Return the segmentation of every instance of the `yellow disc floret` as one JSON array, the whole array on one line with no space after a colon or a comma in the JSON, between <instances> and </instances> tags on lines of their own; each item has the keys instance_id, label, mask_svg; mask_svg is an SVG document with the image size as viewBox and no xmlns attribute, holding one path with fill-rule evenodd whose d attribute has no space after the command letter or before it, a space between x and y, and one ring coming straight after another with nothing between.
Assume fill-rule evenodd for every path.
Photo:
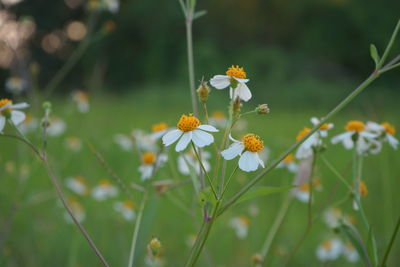
<instances>
[{"instance_id":1,"label":"yellow disc floret","mask_svg":"<svg viewBox=\"0 0 400 267\"><path fill-rule=\"evenodd\" d=\"M188 115L190 116L184 115L182 115L177 125L177 128L182 131L185 132L193 131L195 129L201 124L198 118L197 118L191 114Z\"/></svg>"},{"instance_id":2,"label":"yellow disc floret","mask_svg":"<svg viewBox=\"0 0 400 267\"><path fill-rule=\"evenodd\" d=\"M231 68L230 66L226 72L226 75L237 78L242 79L246 79L246 73L242 67L239 67L237 64L236 66L232 65Z\"/></svg>"},{"instance_id":3,"label":"yellow disc floret","mask_svg":"<svg viewBox=\"0 0 400 267\"><path fill-rule=\"evenodd\" d=\"M395 127L387 122L384 122L381 124L384 128L386 133L390 134L390 135L394 136L396 132Z\"/></svg>"},{"instance_id":4,"label":"yellow disc floret","mask_svg":"<svg viewBox=\"0 0 400 267\"><path fill-rule=\"evenodd\" d=\"M154 163L156 159L156 155L154 153L150 152L145 152L142 156L142 160L143 164L148 165L154 164Z\"/></svg>"},{"instance_id":5,"label":"yellow disc floret","mask_svg":"<svg viewBox=\"0 0 400 267\"><path fill-rule=\"evenodd\" d=\"M156 124L152 126L152 130L153 132L157 132L165 130L169 127L168 126L166 123L162 122L157 124Z\"/></svg>"},{"instance_id":6,"label":"yellow disc floret","mask_svg":"<svg viewBox=\"0 0 400 267\"><path fill-rule=\"evenodd\" d=\"M303 184L299 186L299 190L302 192L308 192L310 191L310 187L309 184L305 183L307 184Z\"/></svg>"},{"instance_id":7,"label":"yellow disc floret","mask_svg":"<svg viewBox=\"0 0 400 267\"><path fill-rule=\"evenodd\" d=\"M10 105L12 105L12 101L8 99L0 99L0 108L1 108L9 104ZM3 110L2 109L1 114L4 114L10 112L11 108L7 108Z\"/></svg>"},{"instance_id":8,"label":"yellow disc floret","mask_svg":"<svg viewBox=\"0 0 400 267\"><path fill-rule=\"evenodd\" d=\"M129 210L132 210L133 209L135 205L133 204L135 203L129 200L125 200L123 203L123 207Z\"/></svg>"},{"instance_id":9,"label":"yellow disc floret","mask_svg":"<svg viewBox=\"0 0 400 267\"><path fill-rule=\"evenodd\" d=\"M365 128L365 126L363 122L358 120L354 120L350 121L346 124L345 129L347 131L354 131L359 132L364 130Z\"/></svg>"},{"instance_id":10,"label":"yellow disc floret","mask_svg":"<svg viewBox=\"0 0 400 267\"><path fill-rule=\"evenodd\" d=\"M250 134L245 135L242 140L246 150L250 151L251 152L257 152L261 151L264 147L264 144L260 137L250 133Z\"/></svg>"},{"instance_id":11,"label":"yellow disc floret","mask_svg":"<svg viewBox=\"0 0 400 267\"><path fill-rule=\"evenodd\" d=\"M250 219L246 216L239 216L238 218L243 225L249 226L250 224Z\"/></svg>"},{"instance_id":12,"label":"yellow disc floret","mask_svg":"<svg viewBox=\"0 0 400 267\"><path fill-rule=\"evenodd\" d=\"M292 154L290 154L284 158L283 161L284 163L288 164L293 162L294 160L294 155Z\"/></svg>"},{"instance_id":13,"label":"yellow disc floret","mask_svg":"<svg viewBox=\"0 0 400 267\"><path fill-rule=\"evenodd\" d=\"M311 131L311 129L307 127L304 127L298 134L296 138L296 142L300 140L305 136Z\"/></svg>"}]
</instances>

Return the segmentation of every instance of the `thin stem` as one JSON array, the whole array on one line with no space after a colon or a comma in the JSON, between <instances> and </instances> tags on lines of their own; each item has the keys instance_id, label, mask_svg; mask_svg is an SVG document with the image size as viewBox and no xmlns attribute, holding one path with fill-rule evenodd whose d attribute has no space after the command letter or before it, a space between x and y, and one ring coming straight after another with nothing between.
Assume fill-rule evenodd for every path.
<instances>
[{"instance_id":1,"label":"thin stem","mask_svg":"<svg viewBox=\"0 0 400 267\"><path fill-rule=\"evenodd\" d=\"M377 66L377 69L380 69L383 65L384 64L389 53L394 43L396 37L399 32L400 28L400 19L399 19L395 28L393 32L389 42L386 48L382 57Z\"/></svg>"},{"instance_id":2,"label":"thin stem","mask_svg":"<svg viewBox=\"0 0 400 267\"><path fill-rule=\"evenodd\" d=\"M326 156L321 155L321 158L324 163L335 175L342 183L346 185L347 188L351 191L353 191L353 188L351 186L341 174L334 168L332 164L330 164L328 160L324 157Z\"/></svg>"},{"instance_id":3,"label":"thin stem","mask_svg":"<svg viewBox=\"0 0 400 267\"><path fill-rule=\"evenodd\" d=\"M239 166L237 164L235 168L232 172L228 179L222 192L220 196L221 200L223 198L224 194L226 191L230 183L231 179L236 172Z\"/></svg>"},{"instance_id":4,"label":"thin stem","mask_svg":"<svg viewBox=\"0 0 400 267\"><path fill-rule=\"evenodd\" d=\"M399 217L395 228L390 240L390 241L384 255L382 262L380 266L383 267L387 266L386 265L386 262L387 260L393 245L398 232L400 228L400 217Z\"/></svg>"},{"instance_id":5,"label":"thin stem","mask_svg":"<svg viewBox=\"0 0 400 267\"><path fill-rule=\"evenodd\" d=\"M135 226L132 238L131 247L130 251L128 267L132 267L134 262L134 257L136 246L138 235L142 219L143 215L144 208L148 197L148 189L147 189L144 194L142 199L141 202L139 210L137 219L136 220Z\"/></svg>"},{"instance_id":6,"label":"thin stem","mask_svg":"<svg viewBox=\"0 0 400 267\"><path fill-rule=\"evenodd\" d=\"M205 168L201 160L197 150L193 142L191 141L193 148L193 149L198 160L203 171L207 178L211 188L214 195L215 199L218 199L218 196L213 185L211 178Z\"/></svg>"},{"instance_id":7,"label":"thin stem","mask_svg":"<svg viewBox=\"0 0 400 267\"><path fill-rule=\"evenodd\" d=\"M378 73L374 72L351 93L334 108L321 120L319 124L315 126L309 133L300 140L291 146L275 160L265 169L258 175L249 182L222 207L217 215L220 215L224 212L230 207L244 194L267 174L273 170L283 159L291 153L321 127L325 123L329 120L345 107L358 95L366 88L375 80L379 77Z\"/></svg>"}]
</instances>

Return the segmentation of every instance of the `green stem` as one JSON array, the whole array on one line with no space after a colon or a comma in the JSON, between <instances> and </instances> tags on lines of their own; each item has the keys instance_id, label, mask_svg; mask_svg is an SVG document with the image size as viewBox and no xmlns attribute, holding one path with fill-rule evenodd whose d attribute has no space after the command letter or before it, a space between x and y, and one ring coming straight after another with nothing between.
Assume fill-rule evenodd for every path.
<instances>
[{"instance_id":1,"label":"green stem","mask_svg":"<svg viewBox=\"0 0 400 267\"><path fill-rule=\"evenodd\" d=\"M394 43L396 37L399 32L400 28L400 19L399 19L395 28L393 32L389 42L386 48L382 57L377 66L377 69L380 69L383 65L384 64L387 57Z\"/></svg>"},{"instance_id":2,"label":"green stem","mask_svg":"<svg viewBox=\"0 0 400 267\"><path fill-rule=\"evenodd\" d=\"M220 196L221 200L223 198L224 194L226 191L228 187L233 176L237 170L239 166L237 164L235 168L232 172L228 179L222 192Z\"/></svg>"},{"instance_id":3,"label":"green stem","mask_svg":"<svg viewBox=\"0 0 400 267\"><path fill-rule=\"evenodd\" d=\"M132 238L131 247L130 251L128 267L132 267L134 262L134 258L136 247L137 240L140 227L143 215L144 208L148 197L148 189L146 189L146 190L141 201L141 202L137 219L136 220L135 226Z\"/></svg>"},{"instance_id":4,"label":"green stem","mask_svg":"<svg viewBox=\"0 0 400 267\"><path fill-rule=\"evenodd\" d=\"M380 266L383 267L387 266L386 265L386 262L387 260L393 245L397 234L400 228L400 218L399 216L396 226L392 235L389 243L383 258L382 262Z\"/></svg>"},{"instance_id":5,"label":"green stem","mask_svg":"<svg viewBox=\"0 0 400 267\"><path fill-rule=\"evenodd\" d=\"M324 163L335 175L350 191L353 191L353 189L352 187L347 181L333 166L325 157L326 156L321 155L321 158Z\"/></svg>"},{"instance_id":6,"label":"green stem","mask_svg":"<svg viewBox=\"0 0 400 267\"><path fill-rule=\"evenodd\" d=\"M202 169L205 174L207 178L211 188L214 195L215 199L218 199L218 196L212 182L211 178L205 168L201 160L197 150L193 142L194 141L191 141L193 148L193 149L198 160Z\"/></svg>"}]
</instances>

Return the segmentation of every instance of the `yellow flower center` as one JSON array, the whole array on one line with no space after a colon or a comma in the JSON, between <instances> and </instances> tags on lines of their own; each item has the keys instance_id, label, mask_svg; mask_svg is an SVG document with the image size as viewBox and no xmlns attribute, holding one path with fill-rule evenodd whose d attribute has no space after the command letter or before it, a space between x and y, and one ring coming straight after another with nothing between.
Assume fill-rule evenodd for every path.
<instances>
[{"instance_id":1,"label":"yellow flower center","mask_svg":"<svg viewBox=\"0 0 400 267\"><path fill-rule=\"evenodd\" d=\"M127 200L122 203L122 204L124 208L131 210L133 209L135 205L134 202L130 201L131 200Z\"/></svg>"},{"instance_id":2,"label":"yellow flower center","mask_svg":"<svg viewBox=\"0 0 400 267\"><path fill-rule=\"evenodd\" d=\"M381 125L385 128L386 133L390 134L390 135L394 136L396 132L395 127L387 122L383 122Z\"/></svg>"},{"instance_id":3,"label":"yellow flower center","mask_svg":"<svg viewBox=\"0 0 400 267\"><path fill-rule=\"evenodd\" d=\"M248 217L244 216L240 216L238 219L240 220L240 222L247 226L251 225L250 224L250 221Z\"/></svg>"},{"instance_id":4,"label":"yellow flower center","mask_svg":"<svg viewBox=\"0 0 400 267\"><path fill-rule=\"evenodd\" d=\"M168 126L166 123L162 122L157 124L156 124L152 126L152 130L153 132L157 132L165 130L169 127Z\"/></svg>"},{"instance_id":5,"label":"yellow flower center","mask_svg":"<svg viewBox=\"0 0 400 267\"><path fill-rule=\"evenodd\" d=\"M309 192L310 190L309 184L305 183L307 184L303 184L299 186L299 190L303 192Z\"/></svg>"},{"instance_id":6,"label":"yellow flower center","mask_svg":"<svg viewBox=\"0 0 400 267\"><path fill-rule=\"evenodd\" d=\"M154 153L150 152L147 152L142 155L142 162L146 165L150 165L154 163L156 159L156 155Z\"/></svg>"},{"instance_id":7,"label":"yellow flower center","mask_svg":"<svg viewBox=\"0 0 400 267\"><path fill-rule=\"evenodd\" d=\"M260 137L250 133L250 134L245 135L242 139L242 141L245 147L245 149L251 152L257 152L261 151L264 147L264 144Z\"/></svg>"},{"instance_id":8,"label":"yellow flower center","mask_svg":"<svg viewBox=\"0 0 400 267\"><path fill-rule=\"evenodd\" d=\"M77 176L73 179L76 179L74 180L81 184L85 184L86 182L85 178L81 176Z\"/></svg>"},{"instance_id":9,"label":"yellow flower center","mask_svg":"<svg viewBox=\"0 0 400 267\"><path fill-rule=\"evenodd\" d=\"M307 127L304 127L298 134L296 138L296 142L300 140L305 136L311 131L311 129Z\"/></svg>"},{"instance_id":10,"label":"yellow flower center","mask_svg":"<svg viewBox=\"0 0 400 267\"><path fill-rule=\"evenodd\" d=\"M361 196L366 196L368 193L368 189L365 183L363 182L365 181L360 181L359 184L359 192Z\"/></svg>"},{"instance_id":11,"label":"yellow flower center","mask_svg":"<svg viewBox=\"0 0 400 267\"><path fill-rule=\"evenodd\" d=\"M182 115L177 125L177 128L182 131L185 132L193 131L195 129L201 124L198 118L197 118L191 114L188 115L190 116Z\"/></svg>"},{"instance_id":12,"label":"yellow flower center","mask_svg":"<svg viewBox=\"0 0 400 267\"><path fill-rule=\"evenodd\" d=\"M323 242L322 247L325 249L323 250L330 251L332 248L332 242L329 240L327 240Z\"/></svg>"},{"instance_id":13,"label":"yellow flower center","mask_svg":"<svg viewBox=\"0 0 400 267\"><path fill-rule=\"evenodd\" d=\"M287 164L292 163L294 160L294 155L292 154L290 154L284 158L283 162Z\"/></svg>"},{"instance_id":14,"label":"yellow flower center","mask_svg":"<svg viewBox=\"0 0 400 267\"><path fill-rule=\"evenodd\" d=\"M246 79L246 73L243 68L242 68L237 65L236 66L232 65L231 68L230 66L226 72L226 75L237 78L242 79Z\"/></svg>"},{"instance_id":15,"label":"yellow flower center","mask_svg":"<svg viewBox=\"0 0 400 267\"><path fill-rule=\"evenodd\" d=\"M79 91L75 93L76 100L80 102L87 102L89 97L88 93L81 91Z\"/></svg>"},{"instance_id":16,"label":"yellow flower center","mask_svg":"<svg viewBox=\"0 0 400 267\"><path fill-rule=\"evenodd\" d=\"M345 129L347 131L354 131L359 132L364 130L365 128L365 127L364 123L358 120L354 120L350 121L346 124Z\"/></svg>"},{"instance_id":17,"label":"yellow flower center","mask_svg":"<svg viewBox=\"0 0 400 267\"><path fill-rule=\"evenodd\" d=\"M12 105L12 101L8 99L0 99L0 108L1 108L9 104ZM2 109L1 114L5 114L11 111L11 108L7 108L3 110Z\"/></svg>"}]
</instances>

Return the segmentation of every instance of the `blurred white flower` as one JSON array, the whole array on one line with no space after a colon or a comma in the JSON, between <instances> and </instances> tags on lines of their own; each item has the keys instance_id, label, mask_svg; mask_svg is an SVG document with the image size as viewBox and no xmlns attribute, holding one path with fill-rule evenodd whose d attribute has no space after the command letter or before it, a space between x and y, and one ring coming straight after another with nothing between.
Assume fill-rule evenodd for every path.
<instances>
[{"instance_id":1,"label":"blurred white flower","mask_svg":"<svg viewBox=\"0 0 400 267\"><path fill-rule=\"evenodd\" d=\"M7 99L0 99L0 132L2 132L5 126L7 120L11 120L11 121L14 125L18 125L24 121L26 116L24 112L17 110L19 109L23 109L28 107L30 106L26 103L13 104L11 100Z\"/></svg>"},{"instance_id":2,"label":"blurred white flower","mask_svg":"<svg viewBox=\"0 0 400 267\"><path fill-rule=\"evenodd\" d=\"M89 100L89 96L86 92L78 90L79 91L75 91L72 93L72 97L77 106L78 111L81 113L86 113L89 111L90 107Z\"/></svg>"},{"instance_id":3,"label":"blurred white flower","mask_svg":"<svg viewBox=\"0 0 400 267\"><path fill-rule=\"evenodd\" d=\"M66 148L72 151L76 152L80 151L82 147L82 143L81 139L75 136L70 136L65 139L65 144Z\"/></svg>"},{"instance_id":4,"label":"blurred white flower","mask_svg":"<svg viewBox=\"0 0 400 267\"><path fill-rule=\"evenodd\" d=\"M19 130L24 134L35 131L39 126L39 120L36 118L32 117L32 115L30 114L26 114L26 116L24 120L21 124L18 125Z\"/></svg>"},{"instance_id":5,"label":"blurred white flower","mask_svg":"<svg viewBox=\"0 0 400 267\"><path fill-rule=\"evenodd\" d=\"M388 142L390 146L394 149L397 149L399 142L394 136L396 132L395 127L389 123L388 122L384 122L380 124L373 122L369 121L371 122L367 122L366 126L366 130L378 136L378 140L380 137L384 141Z\"/></svg>"},{"instance_id":6,"label":"blurred white flower","mask_svg":"<svg viewBox=\"0 0 400 267\"><path fill-rule=\"evenodd\" d=\"M149 151L156 152L158 149L156 142L156 138L155 140L153 137L142 130L140 129L135 129L132 131L132 135L134 142L134 143L137 147L137 148L145 151Z\"/></svg>"},{"instance_id":7,"label":"blurred white flower","mask_svg":"<svg viewBox=\"0 0 400 267\"><path fill-rule=\"evenodd\" d=\"M103 1L106 6L107 10L114 14L118 12L120 7L120 3L119 0L103 0Z\"/></svg>"},{"instance_id":8,"label":"blurred white flower","mask_svg":"<svg viewBox=\"0 0 400 267\"><path fill-rule=\"evenodd\" d=\"M120 148L126 151L130 151L132 149L133 145L133 138L127 135L121 134L115 134L113 139L116 144L120 146Z\"/></svg>"},{"instance_id":9,"label":"blurred white flower","mask_svg":"<svg viewBox=\"0 0 400 267\"><path fill-rule=\"evenodd\" d=\"M308 203L308 202L310 198L310 187L308 183L306 183L298 186L298 187L295 191L295 197L300 201L304 203Z\"/></svg>"},{"instance_id":10,"label":"blurred white flower","mask_svg":"<svg viewBox=\"0 0 400 267\"><path fill-rule=\"evenodd\" d=\"M295 156L297 159L301 159L310 158L314 153L314 149L318 147L322 144L322 142L318 132L315 132L302 143L297 149ZM303 137L307 135L311 130L310 128L306 127L304 127L299 133L296 138L296 142L300 141Z\"/></svg>"},{"instance_id":11,"label":"blurred white flower","mask_svg":"<svg viewBox=\"0 0 400 267\"><path fill-rule=\"evenodd\" d=\"M333 123L325 123L321 125L318 131L318 132L320 135L320 137L327 137L328 135L328 131L334 127ZM315 117L312 117L311 120L310 120L313 125L316 126L321 122L321 120Z\"/></svg>"},{"instance_id":12,"label":"blurred white flower","mask_svg":"<svg viewBox=\"0 0 400 267\"><path fill-rule=\"evenodd\" d=\"M167 161L168 157L164 154L160 154L158 155L152 152L146 152L142 154L142 158L141 159L142 163L140 167L139 168L139 172L141 173L141 177L142 181L143 181L152 177L151 176L155 173L156 169L160 168Z\"/></svg>"},{"instance_id":13,"label":"blurred white flower","mask_svg":"<svg viewBox=\"0 0 400 267\"><path fill-rule=\"evenodd\" d=\"M250 79L246 79L246 73L243 69L238 66L232 66L226 71L226 75L216 75L210 80L210 84L217 89L223 89L229 86L230 88L230 98L234 98L238 97L244 101L249 101L252 96L250 89L248 88L246 84Z\"/></svg>"},{"instance_id":14,"label":"blurred white flower","mask_svg":"<svg viewBox=\"0 0 400 267\"><path fill-rule=\"evenodd\" d=\"M187 152L179 155L177 159L178 166L178 170L184 175L190 175L193 169L198 176L201 172L200 168L201 168L200 164L195 155L193 150L191 150ZM210 153L206 151L202 151L201 155L201 159L204 167L207 172L211 169L211 166L209 162L211 155Z\"/></svg>"},{"instance_id":15,"label":"blurred white flower","mask_svg":"<svg viewBox=\"0 0 400 267\"><path fill-rule=\"evenodd\" d=\"M116 202L114 205L114 210L115 210L120 213L125 220L131 221L135 219L136 215L135 210L134 212L135 203L129 200L125 200L127 201L120 202Z\"/></svg>"},{"instance_id":16,"label":"blurred white flower","mask_svg":"<svg viewBox=\"0 0 400 267\"><path fill-rule=\"evenodd\" d=\"M118 188L111 184L111 182L105 179L99 182L99 184L92 189L92 196L95 200L99 201L103 201L108 198L115 197L118 193Z\"/></svg>"},{"instance_id":17,"label":"blurred white flower","mask_svg":"<svg viewBox=\"0 0 400 267\"><path fill-rule=\"evenodd\" d=\"M277 168L287 168L290 172L295 173L297 172L298 168L298 166L296 162L295 164L295 159L293 154L289 154L288 156L284 158L284 160L280 162L277 166Z\"/></svg>"},{"instance_id":18,"label":"blurred white flower","mask_svg":"<svg viewBox=\"0 0 400 267\"><path fill-rule=\"evenodd\" d=\"M330 227L332 228L336 228L340 226L340 222L343 218L343 214L341 209L337 208L330 208L324 212L323 217L324 222Z\"/></svg>"},{"instance_id":19,"label":"blurred white flower","mask_svg":"<svg viewBox=\"0 0 400 267\"><path fill-rule=\"evenodd\" d=\"M254 171L258 169L259 165L264 169L264 162L260 158L258 153L264 148L264 144L262 140L257 136L251 133L244 136L241 141L235 140L230 135L230 139L234 142L227 149L221 152L221 154L225 160L231 160L240 155L240 158L238 164L240 169L244 171L249 172Z\"/></svg>"},{"instance_id":20,"label":"blurred white flower","mask_svg":"<svg viewBox=\"0 0 400 267\"><path fill-rule=\"evenodd\" d=\"M326 240L320 245L318 247L316 253L318 259L323 262L329 261L333 261L339 258L343 250L343 244L340 240L336 238L331 238L333 239Z\"/></svg>"},{"instance_id":21,"label":"blurred white flower","mask_svg":"<svg viewBox=\"0 0 400 267\"><path fill-rule=\"evenodd\" d=\"M48 136L54 137L62 135L65 132L66 128L66 123L61 119L57 117L51 117L49 126L48 126L46 131Z\"/></svg>"},{"instance_id":22,"label":"blurred white flower","mask_svg":"<svg viewBox=\"0 0 400 267\"><path fill-rule=\"evenodd\" d=\"M236 217L233 217L229 222L230 227L231 227L235 230L236 236L240 239L244 239L246 238L248 234L248 230L250 223L250 221L248 217L244 216L240 216Z\"/></svg>"},{"instance_id":23,"label":"blurred white flower","mask_svg":"<svg viewBox=\"0 0 400 267\"><path fill-rule=\"evenodd\" d=\"M174 149L178 152L183 151L188 146L191 141L199 148L212 144L214 141L214 136L207 132L219 132L214 126L208 125L201 125L200 120L191 114L188 116L182 115L177 125L177 129L172 130L167 133L162 137L163 143L165 146L169 146L177 141L179 141Z\"/></svg>"},{"instance_id":24,"label":"blurred white flower","mask_svg":"<svg viewBox=\"0 0 400 267\"><path fill-rule=\"evenodd\" d=\"M26 83L21 77L17 76L10 76L6 81L6 82L5 86L7 91L15 95L18 95L22 93L25 89L27 85L26 84Z\"/></svg>"},{"instance_id":25,"label":"blurred white flower","mask_svg":"<svg viewBox=\"0 0 400 267\"><path fill-rule=\"evenodd\" d=\"M67 200L67 202L72 211L72 212L78 221L81 222L86 218L86 214L84 209L82 205L76 200L72 198ZM64 219L69 223L73 223L73 221L70 215L66 212L64 214Z\"/></svg>"},{"instance_id":26,"label":"blurred white flower","mask_svg":"<svg viewBox=\"0 0 400 267\"><path fill-rule=\"evenodd\" d=\"M88 192L89 191L86 183L86 179L84 177L80 176L76 176L74 177L68 177L65 182L66 185L70 190L79 195L86 195Z\"/></svg>"},{"instance_id":27,"label":"blurred white flower","mask_svg":"<svg viewBox=\"0 0 400 267\"><path fill-rule=\"evenodd\" d=\"M162 122L159 123L152 126L152 134L150 134L151 138L155 139L156 140L160 139L168 130L168 125L166 123Z\"/></svg>"},{"instance_id":28,"label":"blurred white flower","mask_svg":"<svg viewBox=\"0 0 400 267\"><path fill-rule=\"evenodd\" d=\"M346 260L351 263L355 263L359 261L359 257L360 258L358 253L354 246L349 242L348 242L344 245L343 250L343 254Z\"/></svg>"},{"instance_id":29,"label":"blurred white flower","mask_svg":"<svg viewBox=\"0 0 400 267\"><path fill-rule=\"evenodd\" d=\"M209 118L209 123L213 126L217 128L225 128L228 122L228 120L224 114L224 113L220 111L216 111L212 113L212 114Z\"/></svg>"}]
</instances>

